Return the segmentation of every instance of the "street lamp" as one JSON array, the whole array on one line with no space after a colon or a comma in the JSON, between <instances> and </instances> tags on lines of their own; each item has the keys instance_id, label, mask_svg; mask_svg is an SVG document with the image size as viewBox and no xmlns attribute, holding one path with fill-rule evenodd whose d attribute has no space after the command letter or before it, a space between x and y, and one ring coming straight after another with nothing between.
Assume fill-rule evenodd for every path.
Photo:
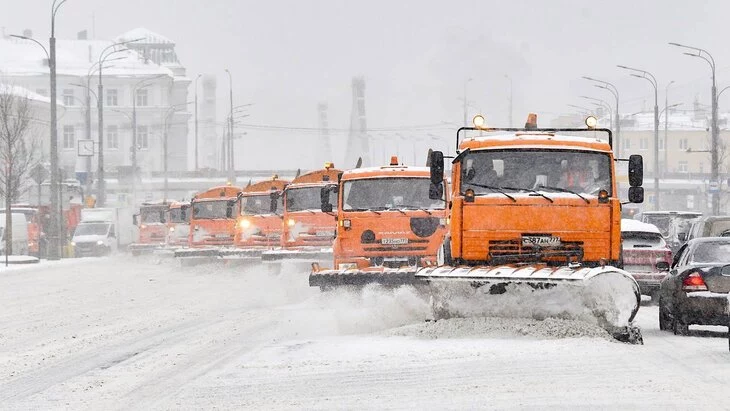
<instances>
[{"instance_id":1,"label":"street lamp","mask_svg":"<svg viewBox=\"0 0 730 411\"><path fill-rule=\"evenodd\" d=\"M614 150L617 157L620 157L621 153L620 140L620 122L619 99L619 93L617 87L611 83L601 80L586 76L583 76L582 78L599 84L594 85L595 87L607 90L614 96L615 100L615 109L614 113L615 123L615 146L616 146Z\"/></svg>"},{"instance_id":2,"label":"street lamp","mask_svg":"<svg viewBox=\"0 0 730 411\"><path fill-rule=\"evenodd\" d=\"M105 205L106 194L105 189L104 164L104 147L103 138L104 134L103 121L103 97L104 99L102 78L103 70L103 66L107 59L120 50L114 50L110 53L107 53L108 50L114 47L131 43L143 40L143 38L136 39L114 43L104 48L99 55L98 63L98 90L97 94L98 112L98 185L97 205L101 207Z\"/></svg>"},{"instance_id":3,"label":"street lamp","mask_svg":"<svg viewBox=\"0 0 730 411\"><path fill-rule=\"evenodd\" d=\"M580 110L585 114L592 114L593 112L593 110L589 108L582 106L571 104L567 104L567 106Z\"/></svg>"},{"instance_id":4,"label":"street lamp","mask_svg":"<svg viewBox=\"0 0 730 411\"><path fill-rule=\"evenodd\" d=\"M235 179L235 175L233 153L233 136L234 126L233 113L234 109L233 104L232 79L232 76L228 68L224 70L228 74L229 80L229 100L230 104L229 121L228 146L228 162L227 166L228 170L228 181L233 183Z\"/></svg>"},{"instance_id":5,"label":"street lamp","mask_svg":"<svg viewBox=\"0 0 730 411\"><path fill-rule=\"evenodd\" d=\"M659 120L658 97L658 83L654 75L653 75L647 71L622 65L617 65L617 67L627 70L631 72L631 76L644 79L650 83L654 89L655 94L654 117L654 148L653 152L654 170L654 190L655 196L654 203L654 207L657 212L660 208L659 175L659 152L658 148L659 142Z\"/></svg>"},{"instance_id":6,"label":"street lamp","mask_svg":"<svg viewBox=\"0 0 730 411\"><path fill-rule=\"evenodd\" d=\"M163 200L165 202L167 202L168 194L168 121L171 115L176 111L178 107L186 106L194 103L194 101L188 101L188 102L177 104L171 106L167 109L164 117L163 126L163 173L164 177Z\"/></svg>"},{"instance_id":7,"label":"street lamp","mask_svg":"<svg viewBox=\"0 0 730 411\"><path fill-rule=\"evenodd\" d=\"M598 107L600 107L607 110L609 114L609 124L613 124L613 111L609 104L604 100L597 98L581 95L583 96L579 96L579 97L592 101L592 104Z\"/></svg>"},{"instance_id":8,"label":"street lamp","mask_svg":"<svg viewBox=\"0 0 730 411\"><path fill-rule=\"evenodd\" d=\"M719 140L718 113L718 96L716 84L716 67L715 60L709 52L700 48L684 45L678 43L670 42L669 45L692 51L693 52L684 52L683 54L694 57L701 58L709 64L712 74L712 86L711 90L712 106L711 143L711 179L715 184L719 184L719 163L718 146ZM712 215L719 215L719 192L712 192Z\"/></svg>"}]
</instances>

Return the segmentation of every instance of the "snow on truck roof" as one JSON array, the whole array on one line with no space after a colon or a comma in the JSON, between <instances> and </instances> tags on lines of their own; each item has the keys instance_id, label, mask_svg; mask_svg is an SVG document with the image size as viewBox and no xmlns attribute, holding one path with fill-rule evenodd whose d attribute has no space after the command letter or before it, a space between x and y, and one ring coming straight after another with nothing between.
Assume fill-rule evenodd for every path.
<instances>
[{"instance_id":1,"label":"snow on truck roof","mask_svg":"<svg viewBox=\"0 0 730 411\"><path fill-rule=\"evenodd\" d=\"M606 152L610 152L611 148L607 141L599 138L556 134L552 132L528 131L515 132L494 134L485 136L474 136L463 139L460 143L460 149L463 150L468 148L473 150L480 149L503 147L518 148L530 148L543 147L552 149L571 150L579 149Z\"/></svg>"},{"instance_id":2,"label":"snow on truck roof","mask_svg":"<svg viewBox=\"0 0 730 411\"><path fill-rule=\"evenodd\" d=\"M655 225L631 219L621 219L621 232L647 232L656 234L661 235L660 231Z\"/></svg>"},{"instance_id":3,"label":"snow on truck roof","mask_svg":"<svg viewBox=\"0 0 730 411\"><path fill-rule=\"evenodd\" d=\"M398 165L396 166L385 166L360 168L348 170L344 172L342 178L342 180L372 177L430 177L430 169L427 167Z\"/></svg>"}]
</instances>

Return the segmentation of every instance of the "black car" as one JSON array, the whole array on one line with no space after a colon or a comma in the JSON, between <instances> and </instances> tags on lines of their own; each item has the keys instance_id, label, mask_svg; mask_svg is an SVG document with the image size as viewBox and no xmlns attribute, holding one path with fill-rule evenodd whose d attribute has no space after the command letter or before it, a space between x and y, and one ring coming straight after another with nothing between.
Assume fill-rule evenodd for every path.
<instances>
[{"instance_id":1,"label":"black car","mask_svg":"<svg viewBox=\"0 0 730 411\"><path fill-rule=\"evenodd\" d=\"M661 330L673 330L675 334L687 334L689 324L708 325L728 325L728 294L730 290L730 237L706 237L691 240L682 246L675 255L669 274L661 283L659 293L659 325Z\"/></svg>"}]
</instances>

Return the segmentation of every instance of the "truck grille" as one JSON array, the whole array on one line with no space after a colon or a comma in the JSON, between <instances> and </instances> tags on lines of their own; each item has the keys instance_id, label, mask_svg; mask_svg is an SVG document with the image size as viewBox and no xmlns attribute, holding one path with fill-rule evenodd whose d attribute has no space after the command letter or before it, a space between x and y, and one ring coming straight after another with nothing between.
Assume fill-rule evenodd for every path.
<instances>
[{"instance_id":1,"label":"truck grille","mask_svg":"<svg viewBox=\"0 0 730 411\"><path fill-rule=\"evenodd\" d=\"M502 264L528 262L546 262L555 261L566 262L573 261L580 262L583 258L583 241L568 242L564 241L559 245L550 247L530 246L524 246L519 238L512 240L493 240L489 242L488 259L495 264Z\"/></svg>"}]
</instances>

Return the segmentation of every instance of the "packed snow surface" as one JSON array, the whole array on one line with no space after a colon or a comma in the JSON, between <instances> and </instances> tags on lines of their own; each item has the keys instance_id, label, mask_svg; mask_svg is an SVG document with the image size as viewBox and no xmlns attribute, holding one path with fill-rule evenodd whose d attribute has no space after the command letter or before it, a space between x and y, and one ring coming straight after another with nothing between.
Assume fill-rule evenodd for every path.
<instances>
[{"instance_id":1,"label":"packed snow surface","mask_svg":"<svg viewBox=\"0 0 730 411\"><path fill-rule=\"evenodd\" d=\"M730 376L730 356L724 327L691 328L691 336L678 336L657 330L657 307L643 306L636 320L643 330L645 345L627 345L613 340L593 322L563 318L514 318L487 316L431 321L431 304L421 291L410 287L387 290L372 286L360 291L337 290L327 293L308 287L306 269L291 263L239 266L206 265L181 268L175 259L115 257L51 262L0 270L0 408L17 410L40 409L370 409L576 408L709 409L726 407L726 386Z\"/></svg>"}]
</instances>

